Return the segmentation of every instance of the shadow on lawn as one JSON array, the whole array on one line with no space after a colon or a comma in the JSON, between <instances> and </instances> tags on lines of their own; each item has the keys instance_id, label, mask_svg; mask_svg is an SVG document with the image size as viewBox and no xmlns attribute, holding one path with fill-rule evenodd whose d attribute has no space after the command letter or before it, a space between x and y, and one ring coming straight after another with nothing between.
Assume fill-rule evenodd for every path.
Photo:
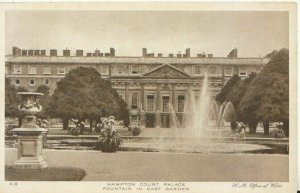
<instances>
[{"instance_id":1,"label":"shadow on lawn","mask_svg":"<svg viewBox=\"0 0 300 193\"><path fill-rule=\"evenodd\" d=\"M5 180L8 181L78 181L82 180L85 175L86 175L86 171L80 168L64 167L50 167L43 169L14 169L10 166L5 166Z\"/></svg>"}]
</instances>

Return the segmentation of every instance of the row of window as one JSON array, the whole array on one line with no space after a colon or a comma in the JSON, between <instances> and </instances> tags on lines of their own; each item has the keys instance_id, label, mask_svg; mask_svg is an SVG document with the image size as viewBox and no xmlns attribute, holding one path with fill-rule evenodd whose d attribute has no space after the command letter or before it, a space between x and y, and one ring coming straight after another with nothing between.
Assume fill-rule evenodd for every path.
<instances>
[{"instance_id":1,"label":"row of window","mask_svg":"<svg viewBox=\"0 0 300 193\"><path fill-rule=\"evenodd\" d=\"M36 82L34 79L30 79L28 83L29 86L35 86ZM22 83L23 82L19 79L16 79L14 83L16 86L20 86ZM44 82L45 85L48 86L50 85L50 81L47 79L45 79Z\"/></svg>"},{"instance_id":2,"label":"row of window","mask_svg":"<svg viewBox=\"0 0 300 193\"><path fill-rule=\"evenodd\" d=\"M216 66L211 66L207 68L207 71L208 75L220 75L220 68ZM200 66L195 66L194 69L194 73L192 73L196 76L204 75L206 70L206 69ZM114 74L117 75L125 75L125 66L118 66L114 68ZM28 68L28 74L33 75L37 74L37 67L34 65L29 65ZM13 68L13 74L22 74L22 65L14 65ZM233 67L224 67L224 74L225 76L229 76L233 75ZM101 74L104 75L109 75L109 67L107 66L101 66L99 69ZM131 74L134 75L138 75L140 72L139 66L131 66ZM246 67L243 67L239 68L239 75L242 76L247 76L248 72L247 68ZM52 74L50 66L43 66L43 73L44 75L48 75ZM57 74L62 75L66 73L65 68L64 66L58 66L57 69ZM180 69L178 70L188 73L186 74L191 74L190 69L183 66L177 68ZM255 67L254 72L258 73L261 69L262 68L256 68ZM153 70L151 66L147 71ZM7 70L6 68L6 72L7 74Z\"/></svg>"},{"instance_id":3,"label":"row of window","mask_svg":"<svg viewBox=\"0 0 300 193\"><path fill-rule=\"evenodd\" d=\"M29 75L33 75L37 74L37 67L33 65L29 65L28 68L28 73ZM14 65L13 68L13 74L22 74L22 65ZM49 66L43 66L43 73L44 75L48 75L52 74L51 69L51 67ZM61 66L57 67L57 74L65 74L65 67ZM6 72L7 74L7 70L6 68Z\"/></svg>"},{"instance_id":4,"label":"row of window","mask_svg":"<svg viewBox=\"0 0 300 193\"><path fill-rule=\"evenodd\" d=\"M185 96L183 95L178 95L177 98L177 109L171 109L172 106L170 106L170 96L168 95L163 95L162 98L162 112L166 112L167 113L173 111L180 112L184 112L185 104ZM148 94L146 98L146 111L149 112L155 112L155 99L154 94ZM139 99L139 93L137 92L135 92L131 94L131 98L130 105L131 109L138 109ZM120 97L124 99L124 95L120 93Z\"/></svg>"}]
</instances>

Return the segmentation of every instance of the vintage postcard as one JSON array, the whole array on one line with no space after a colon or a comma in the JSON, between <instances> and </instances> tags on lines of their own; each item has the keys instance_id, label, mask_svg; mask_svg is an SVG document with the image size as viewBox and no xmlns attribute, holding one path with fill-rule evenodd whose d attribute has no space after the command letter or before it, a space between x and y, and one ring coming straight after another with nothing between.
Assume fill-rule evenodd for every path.
<instances>
[{"instance_id":1,"label":"vintage postcard","mask_svg":"<svg viewBox=\"0 0 300 193\"><path fill-rule=\"evenodd\" d=\"M0 192L8 193L70 192L74 193L131 192L187 192L192 193L211 192L295 192L297 188L297 150L297 104L296 3L176 3L172 2L140 3L1 3L1 78L2 82L1 107L1 172Z\"/></svg>"}]
</instances>

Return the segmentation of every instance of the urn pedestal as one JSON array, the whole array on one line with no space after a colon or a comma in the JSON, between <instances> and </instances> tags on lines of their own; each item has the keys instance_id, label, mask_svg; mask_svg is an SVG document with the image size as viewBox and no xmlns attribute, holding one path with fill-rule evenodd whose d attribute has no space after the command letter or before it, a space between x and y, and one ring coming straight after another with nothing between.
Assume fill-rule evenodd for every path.
<instances>
[{"instance_id":1,"label":"urn pedestal","mask_svg":"<svg viewBox=\"0 0 300 193\"><path fill-rule=\"evenodd\" d=\"M17 141L18 151L17 160L12 166L13 168L18 169L40 169L45 168L48 166L46 160L44 160L42 152L43 146L43 138L49 130L42 128L17 128L12 130L12 131L16 136L17 134Z\"/></svg>"},{"instance_id":2,"label":"urn pedestal","mask_svg":"<svg viewBox=\"0 0 300 193\"><path fill-rule=\"evenodd\" d=\"M12 133L17 136L18 155L17 160L12 167L16 169L39 169L46 168L48 163L44 160L42 152L43 146L43 139L49 130L42 128L36 125L36 115L43 109L39 102L39 97L43 95L42 93L26 92L20 92L18 93L22 98L22 104L19 105L19 110L24 113L25 117L22 121L22 127L13 129Z\"/></svg>"}]
</instances>

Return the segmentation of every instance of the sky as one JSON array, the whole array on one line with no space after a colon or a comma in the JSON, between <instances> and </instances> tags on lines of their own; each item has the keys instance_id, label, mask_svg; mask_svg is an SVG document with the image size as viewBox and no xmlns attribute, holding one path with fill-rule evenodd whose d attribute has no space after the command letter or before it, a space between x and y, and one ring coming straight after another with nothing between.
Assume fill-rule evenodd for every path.
<instances>
[{"instance_id":1,"label":"sky","mask_svg":"<svg viewBox=\"0 0 300 193\"><path fill-rule=\"evenodd\" d=\"M191 48L191 56L195 56L198 53L212 54L218 57L225 57L233 48L237 48L239 57L256 57L263 56L272 51L284 48L288 48L289 37L288 28L288 12L236 12L228 11L224 12L186 11L6 11L5 16L5 38L6 54L11 54L13 45L23 49L57 49L59 55L62 55L62 50L66 48L70 49L72 54L78 49L83 49L85 53L94 51L98 49L102 52L108 52L111 47L116 48L116 56L142 56L142 48L147 48L149 53L162 53L166 55L170 53L184 53L186 48Z\"/></svg>"}]
</instances>

